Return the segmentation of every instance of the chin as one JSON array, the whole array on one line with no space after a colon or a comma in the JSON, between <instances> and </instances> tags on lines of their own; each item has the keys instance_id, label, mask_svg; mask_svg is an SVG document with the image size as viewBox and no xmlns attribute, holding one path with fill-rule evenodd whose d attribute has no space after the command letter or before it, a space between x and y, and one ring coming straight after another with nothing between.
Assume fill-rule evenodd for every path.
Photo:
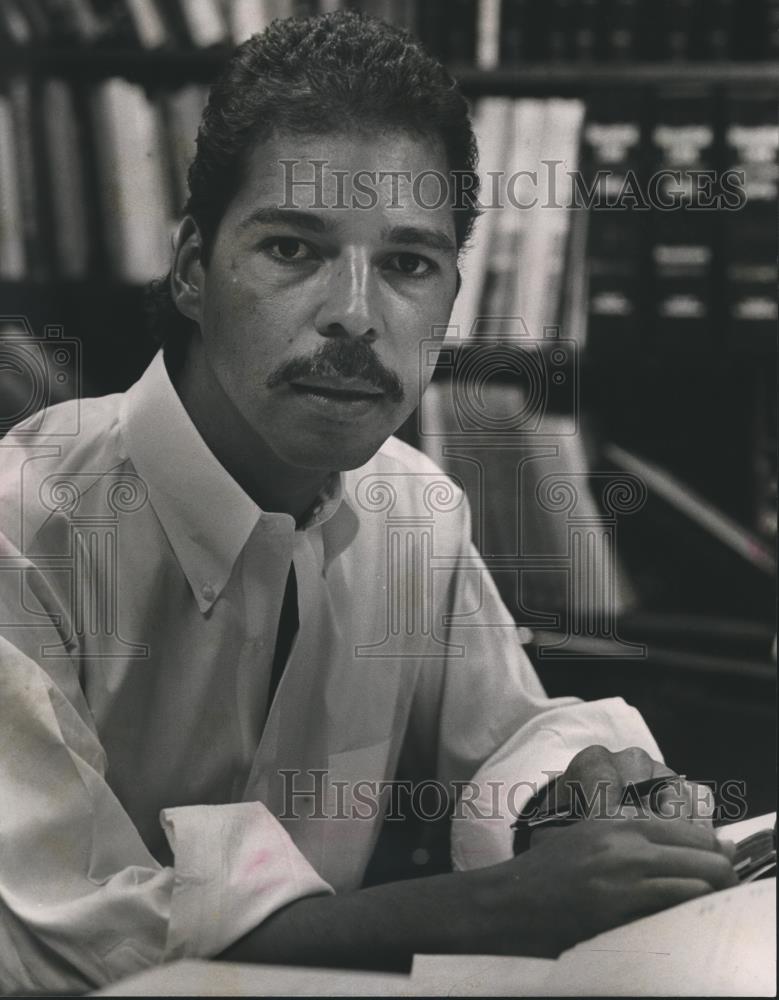
<instances>
[{"instance_id":1,"label":"chin","mask_svg":"<svg viewBox=\"0 0 779 1000\"><path fill-rule=\"evenodd\" d=\"M367 463L378 451L386 438L366 443L350 442L339 447L333 442L312 442L310 446L293 448L283 454L284 461L295 467L328 472L347 471L359 468Z\"/></svg>"}]
</instances>

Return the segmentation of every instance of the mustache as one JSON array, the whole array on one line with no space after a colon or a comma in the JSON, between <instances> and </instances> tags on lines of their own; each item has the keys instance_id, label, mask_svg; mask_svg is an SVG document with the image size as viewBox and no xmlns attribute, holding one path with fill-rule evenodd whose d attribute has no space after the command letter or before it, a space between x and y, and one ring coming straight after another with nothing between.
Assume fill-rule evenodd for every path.
<instances>
[{"instance_id":1,"label":"mustache","mask_svg":"<svg viewBox=\"0 0 779 1000\"><path fill-rule=\"evenodd\" d=\"M311 357L298 357L288 360L273 371L266 380L266 387L274 388L284 383L306 376L355 378L366 381L396 402L402 401L405 396L401 378L382 363L371 346L363 341L334 339L325 343Z\"/></svg>"}]
</instances>

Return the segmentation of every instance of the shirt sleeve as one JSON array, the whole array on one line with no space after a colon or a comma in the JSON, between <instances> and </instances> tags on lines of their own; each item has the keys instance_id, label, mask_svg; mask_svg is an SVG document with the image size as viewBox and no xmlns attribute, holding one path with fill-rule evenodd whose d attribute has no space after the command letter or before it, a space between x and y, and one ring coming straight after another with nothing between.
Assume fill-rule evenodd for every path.
<instances>
[{"instance_id":1,"label":"shirt sleeve","mask_svg":"<svg viewBox=\"0 0 779 1000\"><path fill-rule=\"evenodd\" d=\"M444 610L450 654L441 666L422 666L418 677L409 735L416 752L423 756L425 742L430 753L430 734L436 734L433 766L439 780L459 798L452 819L452 863L458 869L483 867L512 857L512 822L533 794L566 768L575 754L587 746L599 744L613 751L637 745L662 762L661 752L638 711L618 697L589 702L572 697L548 698L521 643L515 621L503 603L491 576L470 539L470 518L466 501L460 526L458 567L452 575Z\"/></svg>"},{"instance_id":2,"label":"shirt sleeve","mask_svg":"<svg viewBox=\"0 0 779 1000\"><path fill-rule=\"evenodd\" d=\"M185 957L212 957L287 903L304 896L332 892L297 849L278 821L260 802L164 809L161 820L175 859L167 868L156 862L106 780L106 758L86 708L34 660L0 636L0 666L4 686L0 702L0 739L3 747L0 774L0 981L4 992L81 990L101 985L163 961Z\"/></svg>"}]
</instances>

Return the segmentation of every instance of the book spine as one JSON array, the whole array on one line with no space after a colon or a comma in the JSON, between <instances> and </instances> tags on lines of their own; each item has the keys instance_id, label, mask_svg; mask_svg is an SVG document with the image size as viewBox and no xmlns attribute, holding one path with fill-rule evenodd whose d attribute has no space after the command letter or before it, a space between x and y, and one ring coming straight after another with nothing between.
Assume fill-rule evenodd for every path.
<instances>
[{"instance_id":1,"label":"book spine","mask_svg":"<svg viewBox=\"0 0 779 1000\"><path fill-rule=\"evenodd\" d=\"M574 0L549 0L544 9L545 58L554 63L565 62L571 58L572 48Z\"/></svg>"},{"instance_id":2,"label":"book spine","mask_svg":"<svg viewBox=\"0 0 779 1000\"><path fill-rule=\"evenodd\" d=\"M574 10L574 16L572 46L572 58L581 64L591 62L600 57L601 51L600 43L602 36L599 30L602 12L602 0L577 0Z\"/></svg>"},{"instance_id":3,"label":"book spine","mask_svg":"<svg viewBox=\"0 0 779 1000\"><path fill-rule=\"evenodd\" d=\"M22 280L26 274L26 257L23 230L24 225L22 207L22 198L18 164L15 154L17 148L14 117L10 99L4 94L0 92L0 278L11 281Z\"/></svg>"},{"instance_id":4,"label":"book spine","mask_svg":"<svg viewBox=\"0 0 779 1000\"><path fill-rule=\"evenodd\" d=\"M732 42L735 12L734 0L710 0L703 12L703 21L702 58L713 61L730 59L732 55Z\"/></svg>"},{"instance_id":5,"label":"book spine","mask_svg":"<svg viewBox=\"0 0 779 1000\"><path fill-rule=\"evenodd\" d=\"M774 349L777 319L776 283L777 277L776 252L776 219L779 206L779 166L776 161L779 148L779 127L775 93L755 91L731 91L726 99L725 126L725 148L726 168L743 173L743 193L746 201L735 210L722 213L726 234L725 243L728 253L725 272L727 329L726 336L729 345L741 345L745 350Z\"/></svg>"},{"instance_id":6,"label":"book spine","mask_svg":"<svg viewBox=\"0 0 779 1000\"><path fill-rule=\"evenodd\" d=\"M603 95L591 101L583 131L581 154L581 171L577 176L574 193L575 205L589 212L588 239L588 286L587 334L588 348L594 357L633 354L641 345L645 308L641 292L646 241L646 214L634 209L629 194L640 182L643 171L643 109L640 102L620 95Z\"/></svg>"},{"instance_id":7,"label":"book spine","mask_svg":"<svg viewBox=\"0 0 779 1000\"><path fill-rule=\"evenodd\" d=\"M192 45L197 48L207 48L218 45L224 42L227 36L227 28L220 9L216 0L179 0L181 7L181 11Z\"/></svg>"},{"instance_id":8,"label":"book spine","mask_svg":"<svg viewBox=\"0 0 779 1000\"><path fill-rule=\"evenodd\" d=\"M624 63L636 59L639 49L639 35L640 7L639 0L609 0L604 10L602 29L604 41L604 59L616 63Z\"/></svg>"},{"instance_id":9,"label":"book spine","mask_svg":"<svg viewBox=\"0 0 779 1000\"><path fill-rule=\"evenodd\" d=\"M90 0L100 26L100 36L97 40L100 45L121 47L125 46L134 48L140 45L131 14L125 0Z\"/></svg>"},{"instance_id":10,"label":"book spine","mask_svg":"<svg viewBox=\"0 0 779 1000\"><path fill-rule=\"evenodd\" d=\"M477 11L476 36L476 64L479 69L488 70L496 68L499 64L500 50L501 0L479 0ZM464 30L458 27L458 34L464 35ZM455 57L453 52L450 57L454 61Z\"/></svg>"},{"instance_id":11,"label":"book spine","mask_svg":"<svg viewBox=\"0 0 779 1000\"><path fill-rule=\"evenodd\" d=\"M523 334L522 324L527 318L525 313L528 285L531 280L532 263L528 250L534 216L538 205L538 175L542 136L546 120L546 102L538 99L522 99L515 102L508 161L510 171L500 223L508 230L507 266L508 270L505 293L499 308L503 314L518 319L520 328L516 333Z\"/></svg>"},{"instance_id":12,"label":"book spine","mask_svg":"<svg viewBox=\"0 0 779 1000\"><path fill-rule=\"evenodd\" d=\"M170 36L164 19L160 14L159 10L154 0L126 0L128 13L133 23L136 36L144 49L152 51L163 47L170 42Z\"/></svg>"},{"instance_id":13,"label":"book spine","mask_svg":"<svg viewBox=\"0 0 779 1000\"><path fill-rule=\"evenodd\" d=\"M577 156L584 111L582 102L571 100L551 100L548 113L554 127L549 130L547 147L541 150L544 175L547 179L545 197L538 218L541 226L542 246L539 256L543 265L538 286L541 290L537 323L538 336L542 336L545 325L559 325L561 317L563 275L571 220L571 188L567 180L569 174L577 170Z\"/></svg>"},{"instance_id":14,"label":"book spine","mask_svg":"<svg viewBox=\"0 0 779 1000\"><path fill-rule=\"evenodd\" d=\"M188 170L196 152L196 138L200 121L207 99L207 90L205 86L192 84L165 95L162 103L165 123L165 134L168 147L168 158L173 172L174 212L177 214L183 211L189 195L188 184Z\"/></svg>"},{"instance_id":15,"label":"book spine","mask_svg":"<svg viewBox=\"0 0 779 1000\"><path fill-rule=\"evenodd\" d=\"M481 15L481 7L477 8L476 0L450 0L445 15L447 19L446 26L439 20L438 31L446 36L443 46L444 58L451 65L472 66L477 56L477 52L482 36L478 34L480 30L478 19ZM495 0L488 0L494 7ZM491 27L485 24L486 31Z\"/></svg>"},{"instance_id":16,"label":"book spine","mask_svg":"<svg viewBox=\"0 0 779 1000\"><path fill-rule=\"evenodd\" d=\"M47 159L50 165L54 246L56 255L57 273L64 278L77 279L86 277L88 265L88 237L85 207L86 200L78 130L72 97L68 86L63 80L51 79L44 82L42 97Z\"/></svg>"},{"instance_id":17,"label":"book spine","mask_svg":"<svg viewBox=\"0 0 779 1000\"><path fill-rule=\"evenodd\" d=\"M696 0L665 0L658 23L660 30L659 35L657 56L660 60L677 62L689 60L693 53L693 38L696 22Z\"/></svg>"},{"instance_id":18,"label":"book spine","mask_svg":"<svg viewBox=\"0 0 779 1000\"><path fill-rule=\"evenodd\" d=\"M504 66L519 66L531 58L530 33L530 0L502 0L501 15L500 44L500 64Z\"/></svg>"},{"instance_id":19,"label":"book spine","mask_svg":"<svg viewBox=\"0 0 779 1000\"><path fill-rule=\"evenodd\" d=\"M714 307L715 214L711 200L716 173L714 155L714 101L708 90L661 90L657 95L655 123L651 133L652 169L659 181L652 189L652 236L651 257L655 327L653 353L668 348L687 351L717 349L717 311Z\"/></svg>"},{"instance_id":20,"label":"book spine","mask_svg":"<svg viewBox=\"0 0 779 1000\"><path fill-rule=\"evenodd\" d=\"M15 46L25 46L31 44L34 40L34 36L32 26L22 10L11 0L4 4L0 5L0 37L4 44Z\"/></svg>"},{"instance_id":21,"label":"book spine","mask_svg":"<svg viewBox=\"0 0 779 1000\"><path fill-rule=\"evenodd\" d=\"M169 265L169 238L173 215L169 192L161 159L159 128L155 110L140 87L117 78L101 83L93 95L96 117L96 134L98 140L105 234L111 254L114 274L119 280L129 283L143 283L163 273Z\"/></svg>"},{"instance_id":22,"label":"book spine","mask_svg":"<svg viewBox=\"0 0 779 1000\"><path fill-rule=\"evenodd\" d=\"M434 56L440 60L449 61L447 41L447 34L442 28L446 14L446 0L427 0L427 2L421 3L417 7L416 28L417 34L424 47Z\"/></svg>"},{"instance_id":23,"label":"book spine","mask_svg":"<svg viewBox=\"0 0 779 1000\"><path fill-rule=\"evenodd\" d=\"M44 236L45 212L41 199L46 189L41 175L44 165L44 158L35 154L39 136L35 113L33 87L29 78L16 77L10 81L10 94L14 120L14 131L16 139L17 167L21 193L22 225L28 276L32 280L45 280L48 271Z\"/></svg>"},{"instance_id":24,"label":"book spine","mask_svg":"<svg viewBox=\"0 0 779 1000\"><path fill-rule=\"evenodd\" d=\"M511 99L506 98L488 98L478 103L474 127L480 152L479 169L481 188L479 200L484 209L482 215L476 220L470 246L462 262L462 286L456 299L450 321L457 339L462 340L473 334L483 314L484 289L499 211L501 192L501 175L505 168L513 112Z\"/></svg>"}]
</instances>

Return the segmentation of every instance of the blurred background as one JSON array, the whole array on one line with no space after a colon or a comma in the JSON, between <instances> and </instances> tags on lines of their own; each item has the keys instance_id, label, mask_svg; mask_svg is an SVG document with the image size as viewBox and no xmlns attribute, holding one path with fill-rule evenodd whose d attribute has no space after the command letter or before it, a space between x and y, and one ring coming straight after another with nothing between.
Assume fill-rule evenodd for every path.
<instances>
[{"instance_id":1,"label":"blurred background","mask_svg":"<svg viewBox=\"0 0 779 1000\"><path fill-rule=\"evenodd\" d=\"M145 319L144 285L167 270L170 233L186 199L186 172L208 87L232 47L277 17L302 16L347 5L406 27L451 68L471 102L481 152L480 171L500 173L496 208L484 211L463 268L464 283L430 393L399 434L437 459L467 490L474 513L474 535L550 691L596 698L619 693L643 711L671 765L702 781L744 781L751 812L773 808L775 788L777 417L776 388L776 253L779 62L779 0L189 0L0 0L0 432L59 398L121 391L137 379L156 350ZM524 177L510 192L528 208L511 206L506 178Z\"/></svg>"}]
</instances>

